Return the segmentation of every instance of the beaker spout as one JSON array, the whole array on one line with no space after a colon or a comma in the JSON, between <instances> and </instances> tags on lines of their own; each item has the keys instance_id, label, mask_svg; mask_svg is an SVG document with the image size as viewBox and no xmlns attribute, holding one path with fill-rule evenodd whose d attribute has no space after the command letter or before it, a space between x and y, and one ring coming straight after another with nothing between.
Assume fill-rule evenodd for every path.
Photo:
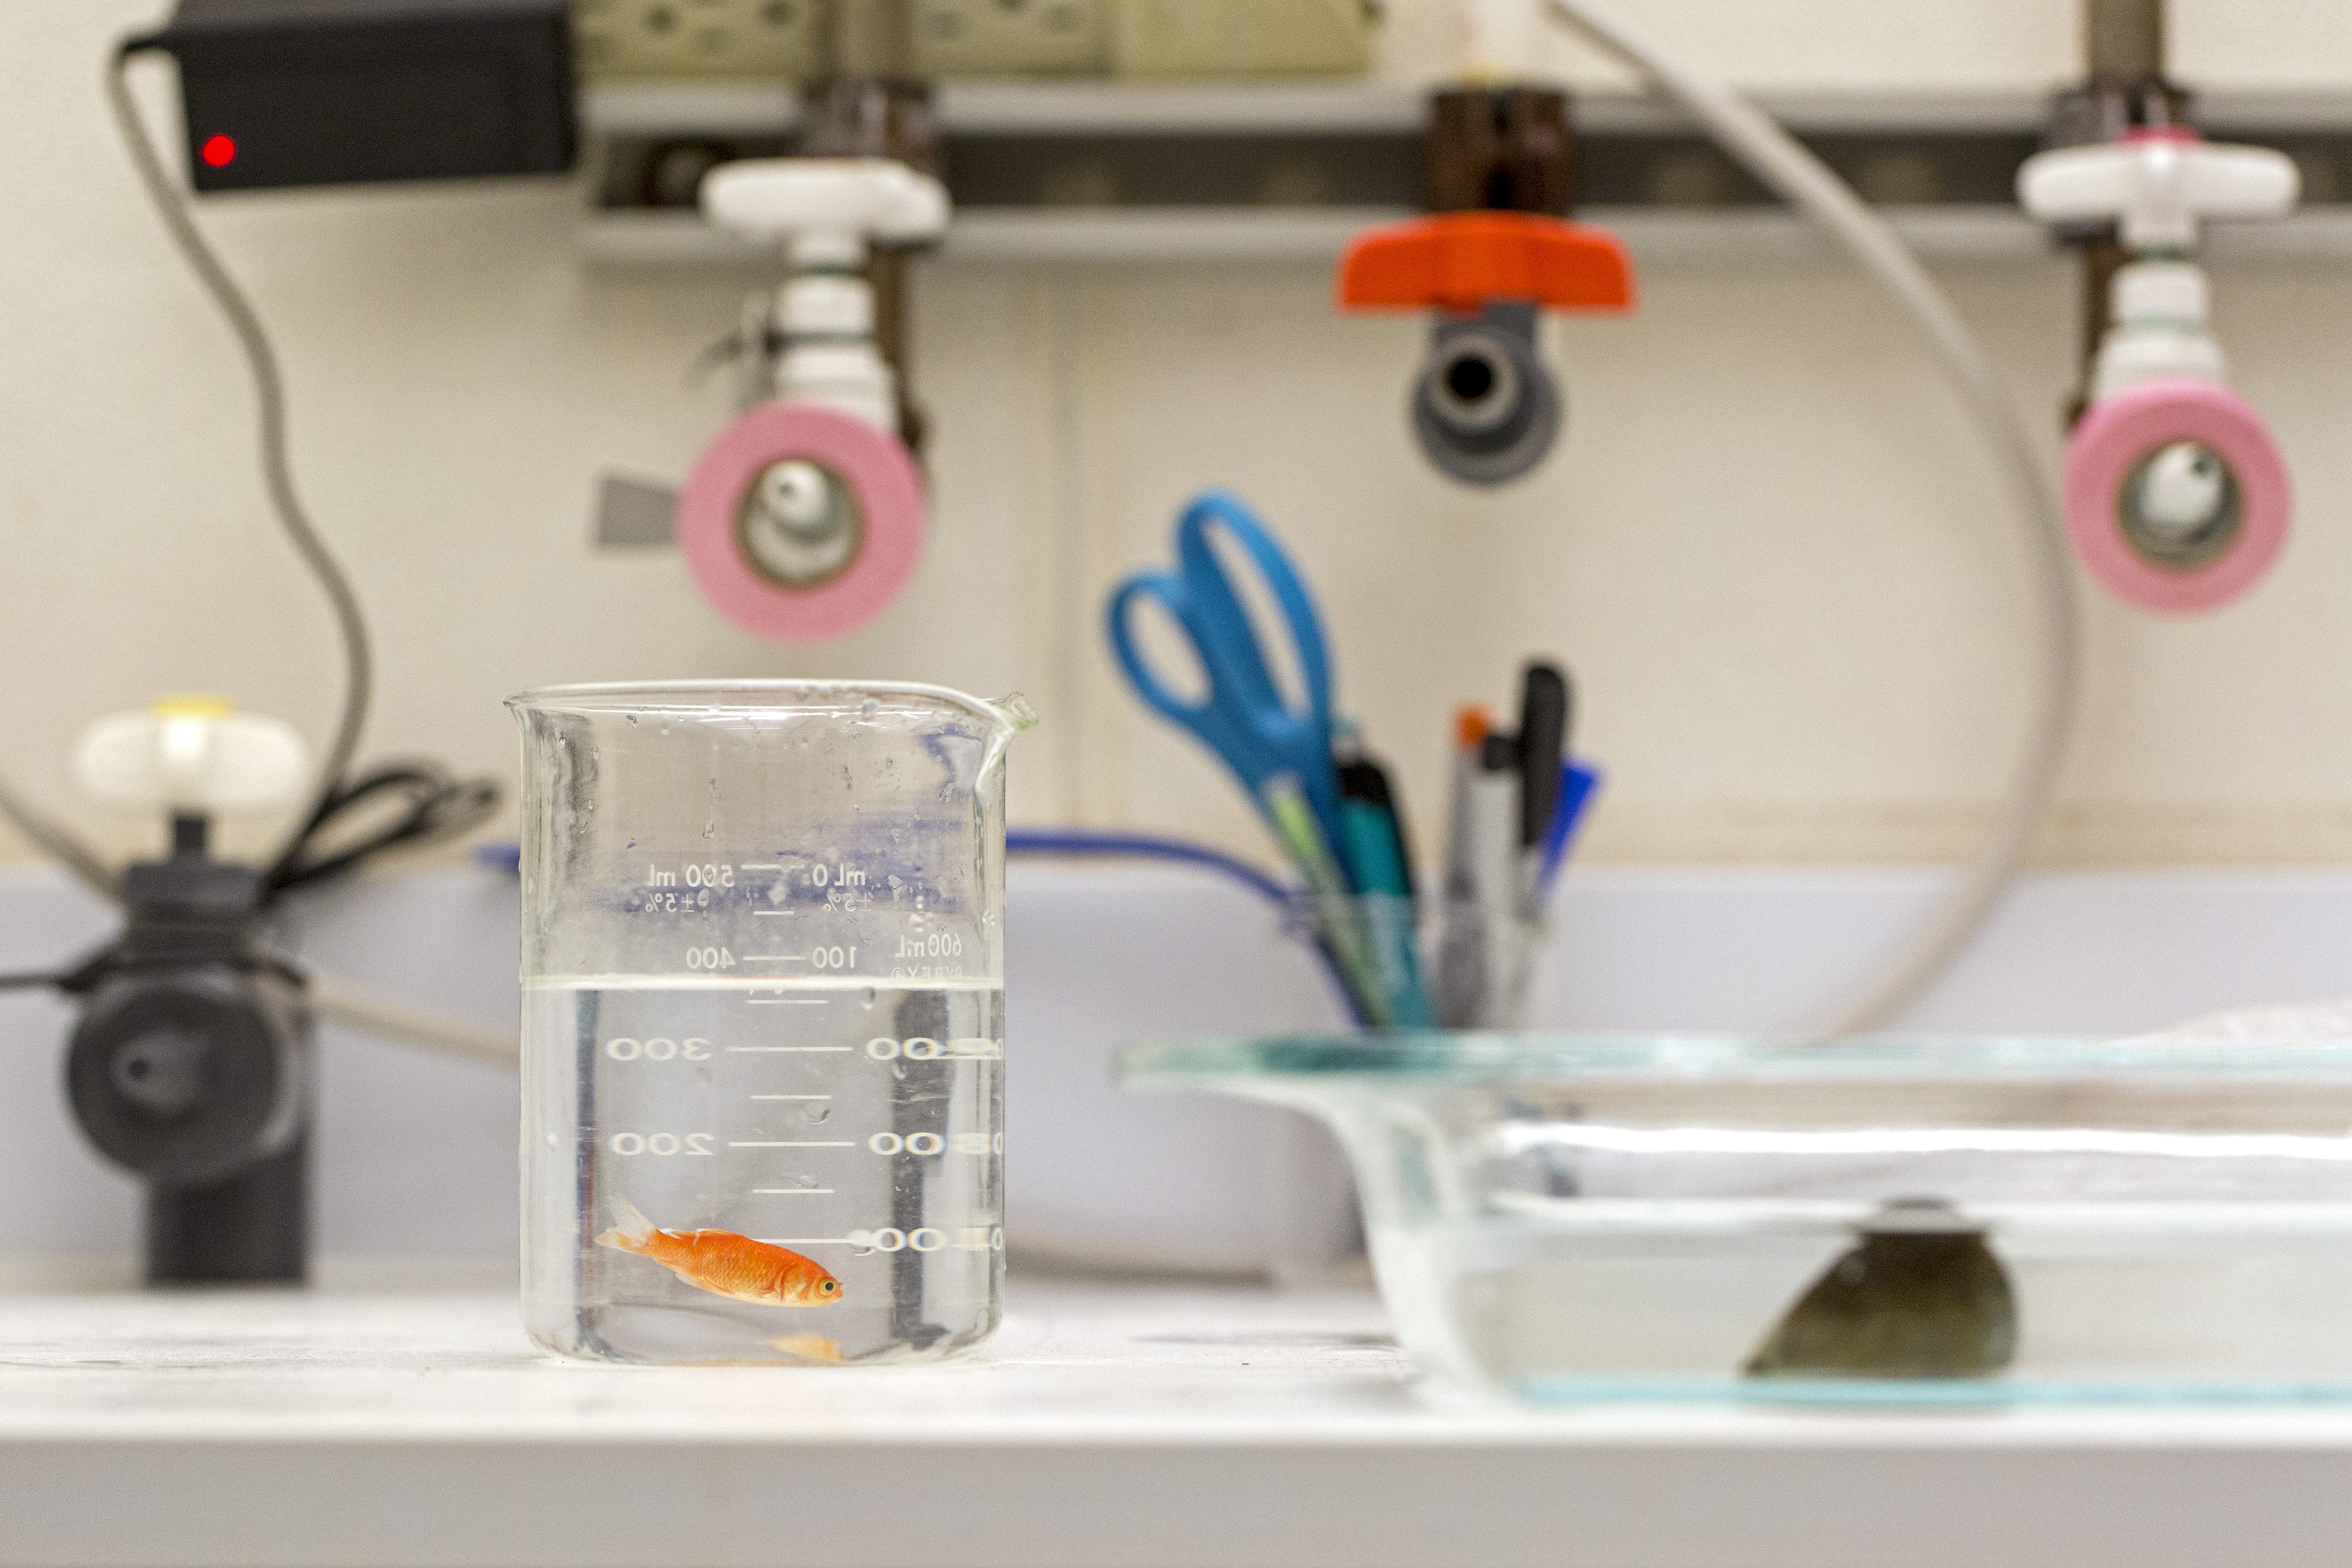
<instances>
[{"instance_id":1,"label":"beaker spout","mask_svg":"<svg viewBox=\"0 0 2352 1568\"><path fill-rule=\"evenodd\" d=\"M1038 714L1024 695L1016 691L992 700L982 700L977 704L999 720L1001 727L991 738L979 772L983 776L1001 763L1006 746L1014 736L1040 723Z\"/></svg>"},{"instance_id":2,"label":"beaker spout","mask_svg":"<svg viewBox=\"0 0 2352 1568\"><path fill-rule=\"evenodd\" d=\"M1034 727L1040 722L1038 714L1024 695L1016 691L984 704L998 714L1006 725L1009 734L1020 732Z\"/></svg>"}]
</instances>

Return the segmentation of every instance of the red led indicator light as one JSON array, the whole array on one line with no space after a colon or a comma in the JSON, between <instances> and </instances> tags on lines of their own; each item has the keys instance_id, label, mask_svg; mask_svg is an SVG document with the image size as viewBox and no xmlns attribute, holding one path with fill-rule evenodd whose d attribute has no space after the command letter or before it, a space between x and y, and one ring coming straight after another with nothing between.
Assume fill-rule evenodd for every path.
<instances>
[{"instance_id":1,"label":"red led indicator light","mask_svg":"<svg viewBox=\"0 0 2352 1568\"><path fill-rule=\"evenodd\" d=\"M215 134L203 142L199 154L206 164L215 168L224 168L233 163L238 152L235 140L226 134Z\"/></svg>"}]
</instances>

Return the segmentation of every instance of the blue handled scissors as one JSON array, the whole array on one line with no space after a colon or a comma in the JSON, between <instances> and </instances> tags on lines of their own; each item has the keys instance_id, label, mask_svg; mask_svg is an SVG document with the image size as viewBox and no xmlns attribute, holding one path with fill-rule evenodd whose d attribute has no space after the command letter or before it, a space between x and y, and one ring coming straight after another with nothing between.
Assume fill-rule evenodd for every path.
<instances>
[{"instance_id":1,"label":"blue handled scissors","mask_svg":"<svg viewBox=\"0 0 2352 1568\"><path fill-rule=\"evenodd\" d=\"M1295 776L1329 845L1339 845L1340 802L1331 752L1332 681L1327 648L1314 600L1276 538L1238 497L1210 490L1197 497L1181 514L1175 530L1176 569L1139 572L1119 584L1106 606L1108 637L1126 676L1142 700L1165 718L1189 730L1221 758L1261 807L1268 783L1286 774ZM1212 546L1211 529L1220 529L1247 552L1276 603L1293 647L1303 688L1304 710L1286 704L1242 601ZM1140 598L1157 602L1187 635L1206 678L1208 694L1199 702L1186 701L1171 690L1138 649L1131 628L1132 608Z\"/></svg>"}]
</instances>

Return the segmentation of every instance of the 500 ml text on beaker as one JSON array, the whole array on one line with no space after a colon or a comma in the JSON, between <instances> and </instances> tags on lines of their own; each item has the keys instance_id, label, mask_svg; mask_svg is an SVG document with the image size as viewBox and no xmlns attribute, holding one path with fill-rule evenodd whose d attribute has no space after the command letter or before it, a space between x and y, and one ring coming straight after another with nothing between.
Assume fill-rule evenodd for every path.
<instances>
[{"instance_id":1,"label":"500 ml text on beaker","mask_svg":"<svg viewBox=\"0 0 2352 1568\"><path fill-rule=\"evenodd\" d=\"M736 886L737 867L730 864L688 863L677 870L664 870L656 864L649 866L646 886L658 889L674 888L730 889ZM868 883L866 871L850 864L829 865L820 861L806 868L805 876L809 887L864 888ZM787 872L794 868L784 865L742 867L745 870Z\"/></svg>"}]
</instances>

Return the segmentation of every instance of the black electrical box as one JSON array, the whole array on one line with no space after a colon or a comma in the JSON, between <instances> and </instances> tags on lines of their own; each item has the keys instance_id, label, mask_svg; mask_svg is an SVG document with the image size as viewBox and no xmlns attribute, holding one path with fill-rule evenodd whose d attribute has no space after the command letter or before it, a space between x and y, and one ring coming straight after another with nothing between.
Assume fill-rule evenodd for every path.
<instances>
[{"instance_id":1,"label":"black electrical box","mask_svg":"<svg viewBox=\"0 0 2352 1568\"><path fill-rule=\"evenodd\" d=\"M572 167L578 145L567 0L183 0L167 28L143 42L172 54L178 62L192 184L205 192L376 182L558 173Z\"/></svg>"}]
</instances>

